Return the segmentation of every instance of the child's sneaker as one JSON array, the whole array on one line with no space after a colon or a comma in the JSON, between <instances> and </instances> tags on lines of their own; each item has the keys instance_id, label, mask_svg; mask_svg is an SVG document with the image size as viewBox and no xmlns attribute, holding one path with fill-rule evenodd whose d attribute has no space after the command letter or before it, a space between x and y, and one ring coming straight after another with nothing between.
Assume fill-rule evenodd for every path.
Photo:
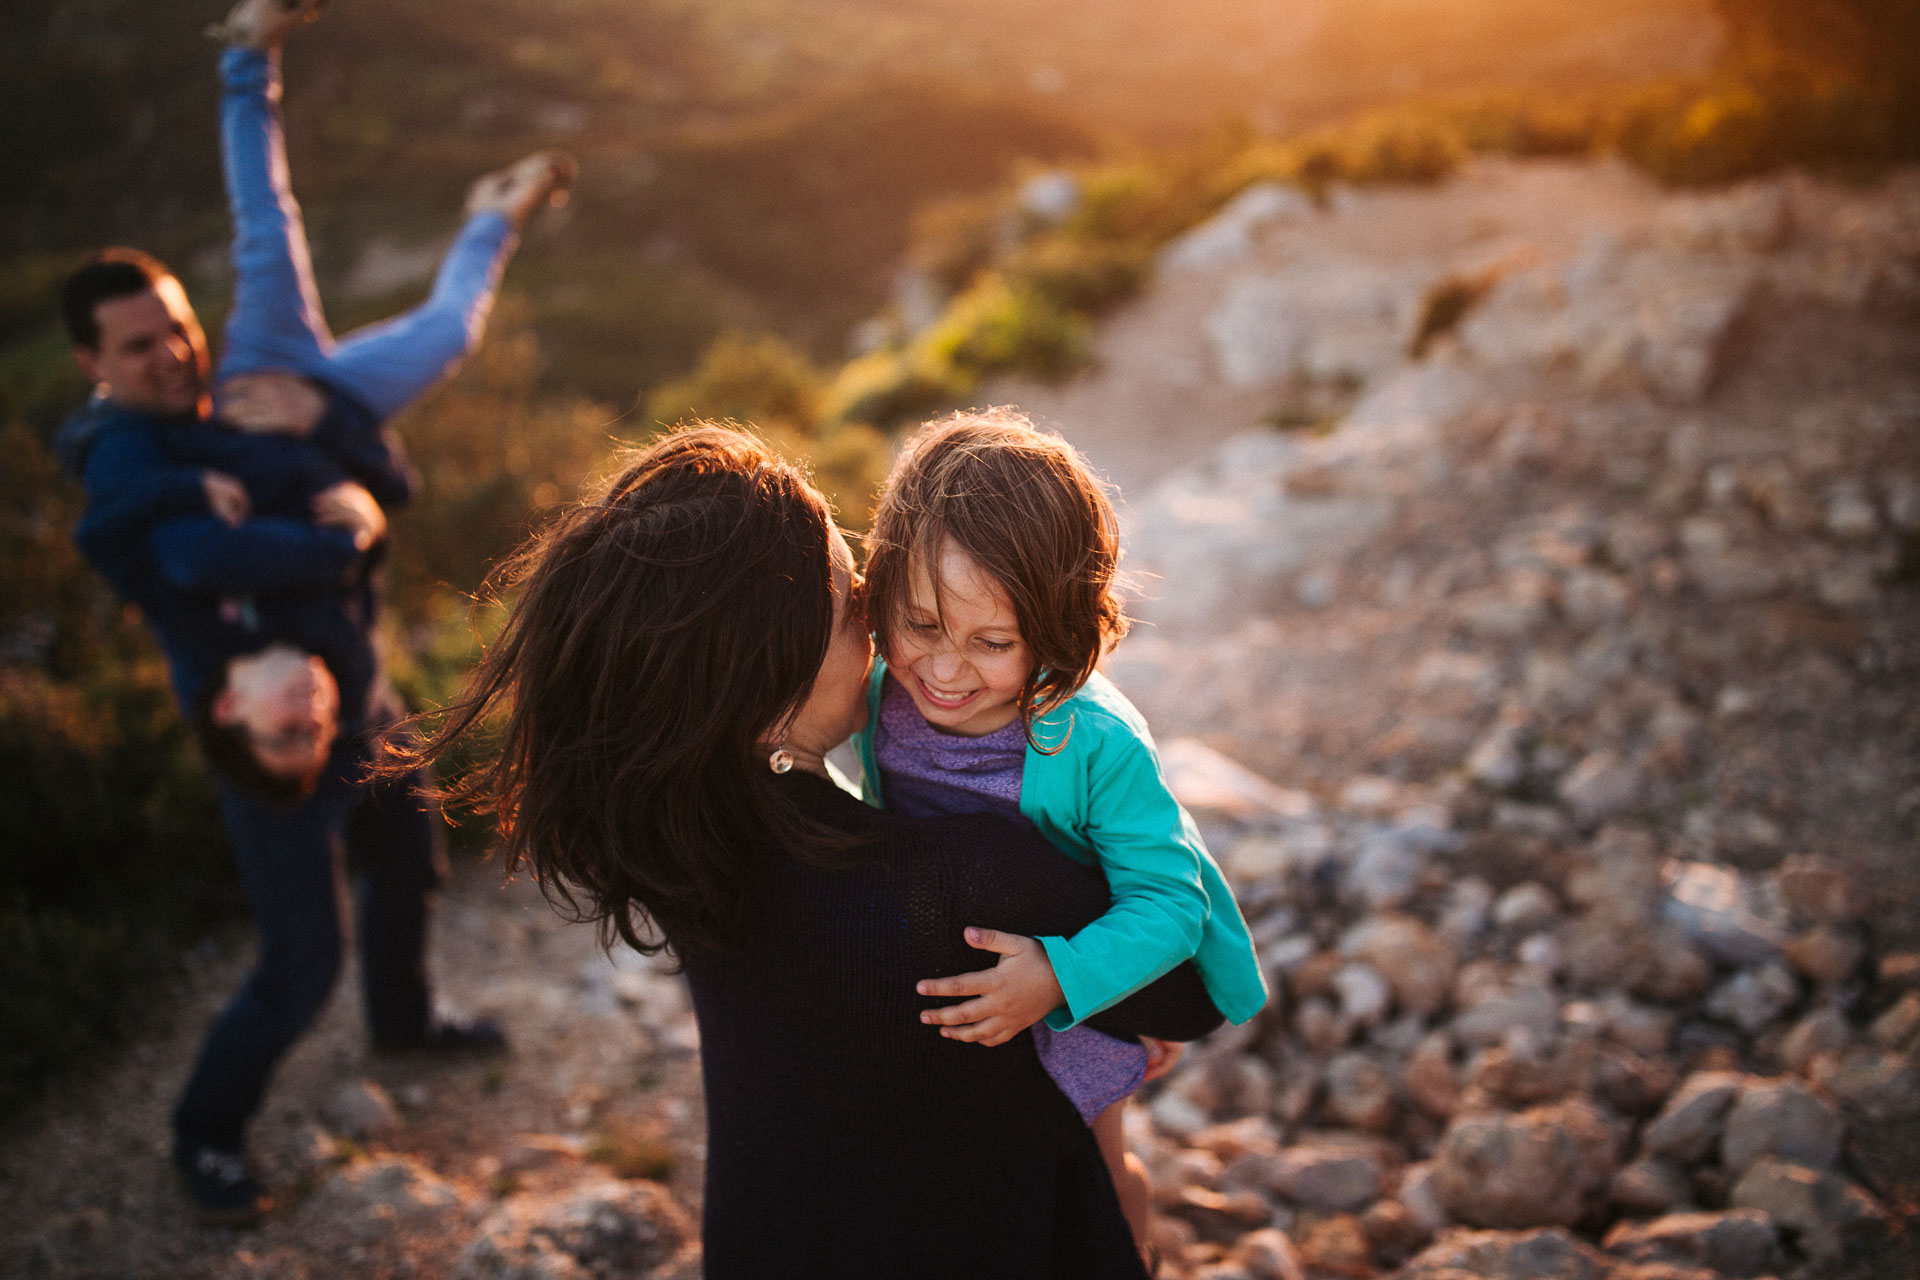
<instances>
[{"instance_id":1,"label":"child's sneaker","mask_svg":"<svg viewBox=\"0 0 1920 1280\"><path fill-rule=\"evenodd\" d=\"M226 43L257 49L268 49L279 45L297 27L316 18L328 0L238 0L223 22L206 27L207 37Z\"/></svg>"},{"instance_id":2,"label":"child's sneaker","mask_svg":"<svg viewBox=\"0 0 1920 1280\"><path fill-rule=\"evenodd\" d=\"M490 211L502 213L517 228L523 227L530 216L544 202L558 208L566 202L568 189L577 175L578 165L572 156L563 151L541 151L525 157L506 168L484 175L473 184L465 204L468 215Z\"/></svg>"},{"instance_id":3,"label":"child's sneaker","mask_svg":"<svg viewBox=\"0 0 1920 1280\"><path fill-rule=\"evenodd\" d=\"M250 1171L242 1153L208 1145L176 1145L172 1159L187 1194L203 1218L224 1225L241 1226L255 1223L271 1206L271 1201Z\"/></svg>"}]
</instances>

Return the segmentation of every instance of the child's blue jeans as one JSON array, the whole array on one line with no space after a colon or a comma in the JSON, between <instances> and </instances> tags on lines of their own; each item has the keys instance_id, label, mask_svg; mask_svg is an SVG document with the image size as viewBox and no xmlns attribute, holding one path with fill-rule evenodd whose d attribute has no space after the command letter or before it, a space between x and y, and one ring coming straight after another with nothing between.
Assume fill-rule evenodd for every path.
<instances>
[{"instance_id":1,"label":"child's blue jeans","mask_svg":"<svg viewBox=\"0 0 1920 1280\"><path fill-rule=\"evenodd\" d=\"M313 279L309 249L298 205L292 194L279 111L281 87L277 55L231 46L222 57L221 141L234 234L235 294L217 377L270 370L294 371L357 399L384 421L421 395L477 344L492 306L500 274L517 240L510 222L496 211L470 216L443 261L428 300L419 307L336 340L327 327Z\"/></svg>"}]
</instances>

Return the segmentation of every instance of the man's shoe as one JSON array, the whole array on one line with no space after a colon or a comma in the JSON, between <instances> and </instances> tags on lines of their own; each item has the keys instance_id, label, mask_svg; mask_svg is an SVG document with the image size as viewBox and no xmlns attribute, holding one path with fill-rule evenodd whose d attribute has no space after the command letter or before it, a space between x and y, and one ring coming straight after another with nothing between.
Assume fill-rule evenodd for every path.
<instances>
[{"instance_id":1,"label":"man's shoe","mask_svg":"<svg viewBox=\"0 0 1920 1280\"><path fill-rule=\"evenodd\" d=\"M328 0L238 0L222 22L209 25L205 30L209 38L225 43L259 49L268 49L280 45L295 28L318 17Z\"/></svg>"},{"instance_id":2,"label":"man's shoe","mask_svg":"<svg viewBox=\"0 0 1920 1280\"><path fill-rule=\"evenodd\" d=\"M481 1018L468 1021L436 1020L417 1036L402 1039L376 1038L373 1043L374 1053L382 1055L417 1054L459 1056L491 1056L504 1053L508 1046L504 1029L491 1020Z\"/></svg>"},{"instance_id":3,"label":"man's shoe","mask_svg":"<svg viewBox=\"0 0 1920 1280\"><path fill-rule=\"evenodd\" d=\"M251 1225L271 1208L272 1202L248 1169L244 1156L239 1152L207 1145L177 1146L173 1155L173 1162L188 1196L202 1217L209 1222L232 1226Z\"/></svg>"},{"instance_id":4,"label":"man's shoe","mask_svg":"<svg viewBox=\"0 0 1920 1280\"><path fill-rule=\"evenodd\" d=\"M534 211L544 203L559 207L566 202L568 190L578 174L578 162L565 151L550 150L534 153L505 168L482 176L471 187L466 204L467 215L490 211L502 213L516 229L523 227Z\"/></svg>"}]
</instances>

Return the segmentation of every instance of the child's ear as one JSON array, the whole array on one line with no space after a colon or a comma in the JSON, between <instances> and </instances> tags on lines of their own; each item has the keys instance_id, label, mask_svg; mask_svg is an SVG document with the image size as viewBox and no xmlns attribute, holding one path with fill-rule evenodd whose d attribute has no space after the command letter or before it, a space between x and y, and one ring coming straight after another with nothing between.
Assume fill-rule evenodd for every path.
<instances>
[{"instance_id":1,"label":"child's ear","mask_svg":"<svg viewBox=\"0 0 1920 1280\"><path fill-rule=\"evenodd\" d=\"M229 686L215 696L208 709L209 716L213 723L223 728L232 726L238 719L237 696Z\"/></svg>"},{"instance_id":2,"label":"child's ear","mask_svg":"<svg viewBox=\"0 0 1920 1280\"><path fill-rule=\"evenodd\" d=\"M71 348L73 361L92 385L100 382L98 354L95 350L84 346L76 345Z\"/></svg>"}]
</instances>

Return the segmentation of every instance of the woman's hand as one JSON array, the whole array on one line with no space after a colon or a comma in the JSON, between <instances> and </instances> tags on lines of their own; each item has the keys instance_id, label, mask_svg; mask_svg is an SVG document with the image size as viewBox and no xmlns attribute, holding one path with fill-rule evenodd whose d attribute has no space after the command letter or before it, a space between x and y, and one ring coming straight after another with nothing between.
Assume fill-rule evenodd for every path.
<instances>
[{"instance_id":1,"label":"woman's hand","mask_svg":"<svg viewBox=\"0 0 1920 1280\"><path fill-rule=\"evenodd\" d=\"M994 1046L1002 1044L1040 1020L1063 1002L1062 992L1043 947L1034 938L982 928L967 928L965 936L969 946L997 953L1002 958L990 969L938 979L920 981L915 988L920 995L948 997L975 997L958 1004L922 1011L921 1022L940 1026L943 1037Z\"/></svg>"}]
</instances>

